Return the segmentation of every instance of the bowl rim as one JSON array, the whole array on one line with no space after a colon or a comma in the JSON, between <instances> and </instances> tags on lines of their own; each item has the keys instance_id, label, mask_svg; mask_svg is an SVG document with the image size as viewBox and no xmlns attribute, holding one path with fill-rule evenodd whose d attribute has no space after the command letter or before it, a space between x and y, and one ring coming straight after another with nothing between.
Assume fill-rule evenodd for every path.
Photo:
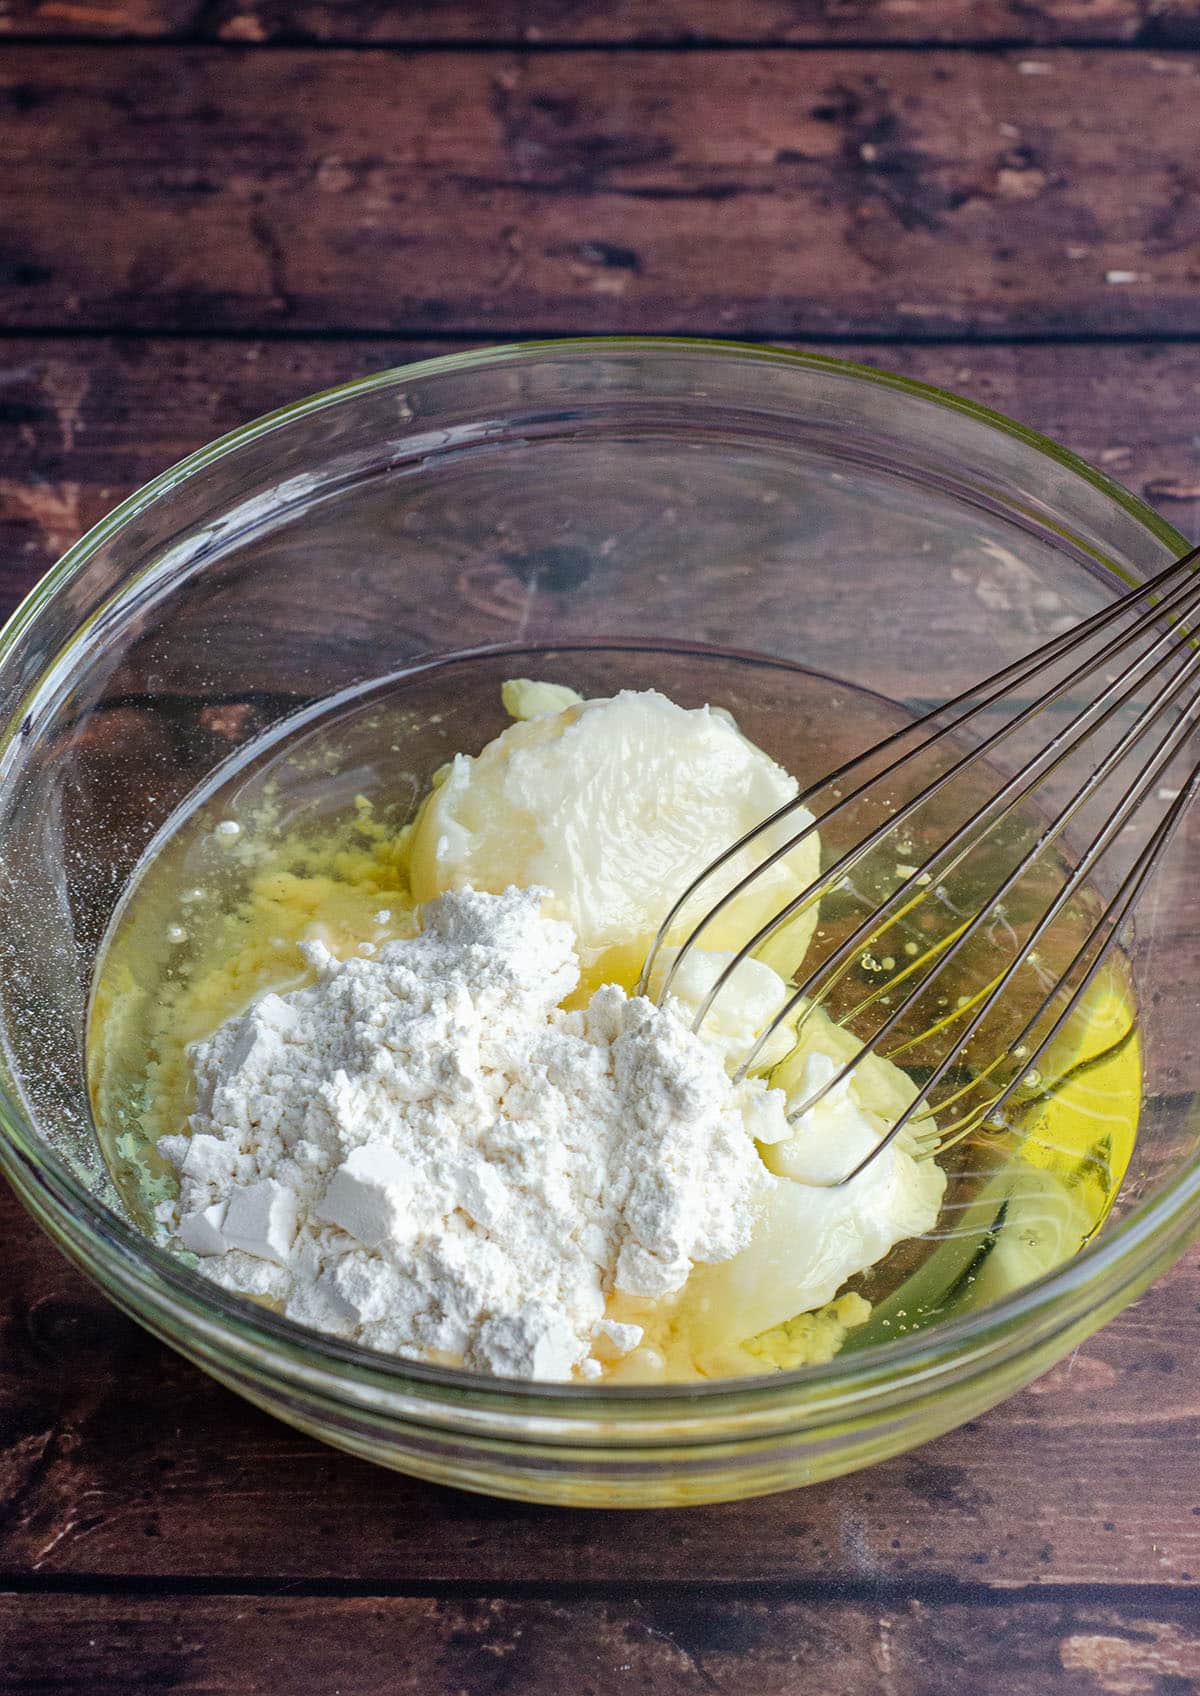
<instances>
[{"instance_id":1,"label":"bowl rim","mask_svg":"<svg viewBox=\"0 0 1200 1696\"><path fill-rule=\"evenodd\" d=\"M312 1381L314 1368L337 1382L396 1396L411 1391L422 1401L515 1411L538 1404L561 1420L674 1417L733 1411L733 1404L788 1405L821 1413L803 1393L830 1390L839 1407L904 1381L934 1381L970 1362L990 1365L1030 1350L1039 1336L1067 1330L1178 1253L1200 1228L1200 1154L1192 1159L1161 1195L1134 1208L1116 1227L1050 1272L977 1312L816 1365L738 1378L679 1384L598 1385L498 1378L387 1355L316 1332L226 1291L180 1261L94 1197L61 1157L39 1138L28 1114L0 1090L0 1166L20 1168L25 1183L51 1200L101 1250L97 1258L125 1289L136 1287L157 1311L182 1309L209 1338L239 1345L244 1356L291 1367ZM1187 540L1132 492L1050 438L978 402L901 374L837 357L764 344L697 337L614 336L548 338L462 350L369 373L272 410L212 440L138 488L81 536L30 590L0 629L0 669L43 609L99 549L139 514L204 469L300 418L383 389L445 373L567 355L692 354L814 371L888 390L973 419L1085 481L1175 554L1186 552ZM1112 561L1103 560L1106 572L1133 583Z\"/></svg>"}]
</instances>

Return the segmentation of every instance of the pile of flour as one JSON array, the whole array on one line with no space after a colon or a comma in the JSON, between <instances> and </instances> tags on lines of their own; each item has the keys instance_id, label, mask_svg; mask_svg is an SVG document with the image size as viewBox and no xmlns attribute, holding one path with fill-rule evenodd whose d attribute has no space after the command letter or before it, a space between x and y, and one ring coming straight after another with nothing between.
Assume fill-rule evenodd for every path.
<instances>
[{"instance_id":1,"label":"pile of flour","mask_svg":"<svg viewBox=\"0 0 1200 1696\"><path fill-rule=\"evenodd\" d=\"M511 889L499 896L469 891L447 894L427 906L421 935L383 945L376 956L339 962L319 943L306 948L318 978L310 988L266 997L191 1050L198 1088L191 1136L165 1137L159 1149L180 1175L180 1195L159 1209L160 1222L228 1289L269 1298L294 1320L382 1350L514 1377L591 1377L642 1340L639 1328L604 1321L607 1294L660 1299L681 1288L695 1262L721 1262L746 1246L772 1178L754 1145L788 1138L783 1096L755 1079L733 1086L719 1050L691 1032L678 1016L610 985L597 991L585 1011L560 1010L580 976L571 927L542 913L543 891Z\"/></svg>"}]
</instances>

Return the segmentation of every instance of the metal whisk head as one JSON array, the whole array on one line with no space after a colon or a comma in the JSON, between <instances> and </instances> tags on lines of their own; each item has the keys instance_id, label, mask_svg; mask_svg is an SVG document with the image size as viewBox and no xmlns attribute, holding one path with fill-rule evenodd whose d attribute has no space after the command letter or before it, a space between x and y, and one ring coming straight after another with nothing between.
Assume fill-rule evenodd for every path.
<instances>
[{"instance_id":1,"label":"metal whisk head","mask_svg":"<svg viewBox=\"0 0 1200 1696\"><path fill-rule=\"evenodd\" d=\"M819 1009L851 1033L862 1048L790 1111L796 1119L851 1077L868 1052L895 1062L911 1076L917 1093L870 1153L836 1181L852 1181L902 1132L917 1155L931 1156L986 1127L1003 1127L1003 1108L1018 1091L1037 1091L1037 1067L1087 994L1200 783L1200 763L1187 770L1188 744L1200 719L1200 647L1189 622L1200 607L1199 547L1144 584L989 678L877 742L799 794L722 853L685 890L663 922L643 968L640 988L665 1001L684 961L717 916L753 899L756 886L819 832L825 867L755 931L718 973L692 1023L698 1031L744 960L763 954L787 976L789 994L738 1070L746 1076L781 1030L800 1034ZM816 909L818 946L786 965L788 933ZM691 924L673 957L663 948Z\"/></svg>"}]
</instances>

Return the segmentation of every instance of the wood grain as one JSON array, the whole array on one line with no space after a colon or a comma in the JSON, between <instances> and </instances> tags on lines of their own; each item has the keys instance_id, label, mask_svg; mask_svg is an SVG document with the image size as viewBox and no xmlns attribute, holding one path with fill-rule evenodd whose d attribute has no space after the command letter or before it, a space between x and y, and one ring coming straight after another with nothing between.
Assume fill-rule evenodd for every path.
<instances>
[{"instance_id":1,"label":"wood grain","mask_svg":"<svg viewBox=\"0 0 1200 1696\"><path fill-rule=\"evenodd\" d=\"M0 326L212 330L340 328L445 332L672 330L798 338L818 334L1200 333L1200 206L1190 162L1200 155L1199 61L1191 54L926 52L423 54L157 48L112 53L34 46L10 49L0 70Z\"/></svg>"},{"instance_id":2,"label":"wood grain","mask_svg":"<svg viewBox=\"0 0 1200 1696\"><path fill-rule=\"evenodd\" d=\"M914 1696L960 1696L967 1688L1024 1696L1186 1696L1200 1677L1200 1627L1190 1606L1166 1601L1151 1607L1040 1601L1000 1605L831 1603L816 1610L803 1601L746 1601L685 1593L667 1598L575 1603L482 1597L469 1599L206 1596L173 1598L0 1597L0 1635L6 1640L4 1690L41 1696L90 1689L118 1693L148 1690L239 1696L344 1690L356 1696L531 1696L575 1690L582 1696L709 1696L753 1691L755 1696L791 1696L811 1690L858 1696L903 1690Z\"/></svg>"},{"instance_id":3,"label":"wood grain","mask_svg":"<svg viewBox=\"0 0 1200 1696\"><path fill-rule=\"evenodd\" d=\"M36 340L0 343L0 611L6 611L72 541L133 489L205 441L278 405L353 377L448 349L447 343L373 340L319 343L148 340L115 338L90 341ZM1144 497L1187 535L1200 534L1200 346L849 347L838 351L971 396L1053 436Z\"/></svg>"},{"instance_id":4,"label":"wood grain","mask_svg":"<svg viewBox=\"0 0 1200 1696\"><path fill-rule=\"evenodd\" d=\"M386 0L313 0L299 6L270 0L38 0L7 0L0 8L0 31L19 37L62 35L125 38L211 39L248 43L281 40L347 43L521 41L532 45L727 42L789 44L976 42L1192 44L1200 35L1200 9L1193 0L904 0L672 0L495 0L483 10L469 0L428 0L412 5Z\"/></svg>"},{"instance_id":5,"label":"wood grain","mask_svg":"<svg viewBox=\"0 0 1200 1696\"><path fill-rule=\"evenodd\" d=\"M226 1580L332 1581L349 1586L467 1583L618 1584L651 1581L937 1584L948 1576L996 1587L1058 1583L1188 1586L1200 1575L1200 1255L1193 1255L1137 1305L1026 1392L932 1446L857 1476L764 1500L668 1513L577 1513L477 1498L380 1472L301 1437L243 1404L158 1345L92 1291L3 1195L0 1212L0 1573L34 1575L45 1585L77 1574L176 1581L190 1574Z\"/></svg>"}]
</instances>

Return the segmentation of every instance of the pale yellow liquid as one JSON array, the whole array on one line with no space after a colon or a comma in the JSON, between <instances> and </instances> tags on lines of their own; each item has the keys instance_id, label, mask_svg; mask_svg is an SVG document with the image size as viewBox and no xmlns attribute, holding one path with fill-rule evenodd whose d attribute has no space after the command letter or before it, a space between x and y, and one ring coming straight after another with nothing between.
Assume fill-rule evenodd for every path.
<instances>
[{"instance_id":1,"label":"pale yellow liquid","mask_svg":"<svg viewBox=\"0 0 1200 1696\"><path fill-rule=\"evenodd\" d=\"M137 877L101 958L92 1003L88 1050L93 1109L105 1157L132 1214L150 1231L154 1204L174 1193L174 1174L154 1150L156 1138L186 1129L192 1089L187 1049L268 990L287 991L311 980L299 944L318 938L340 957L416 930L406 868L406 830L421 784L409 772L401 785L362 765L361 749L376 745L402 761L411 708L385 705L355 717L352 737L334 730L283 749L250 782L239 776L181 820ZM954 1173L937 1234L927 1244L903 1245L831 1307L699 1359L692 1340L694 1317L706 1298L703 1267L674 1301L655 1306L614 1299L612 1316L636 1320L665 1366L654 1374L681 1380L812 1363L982 1305L1050 1269L1094 1235L1110 1207L1132 1152L1141 1098L1141 1061L1132 993L1123 961L1116 956L1047 1055L1007 1131L943 1157ZM645 1376L644 1355L613 1370L613 1376ZM454 750L434 740L427 767ZM358 777L375 798L355 792Z\"/></svg>"}]
</instances>

